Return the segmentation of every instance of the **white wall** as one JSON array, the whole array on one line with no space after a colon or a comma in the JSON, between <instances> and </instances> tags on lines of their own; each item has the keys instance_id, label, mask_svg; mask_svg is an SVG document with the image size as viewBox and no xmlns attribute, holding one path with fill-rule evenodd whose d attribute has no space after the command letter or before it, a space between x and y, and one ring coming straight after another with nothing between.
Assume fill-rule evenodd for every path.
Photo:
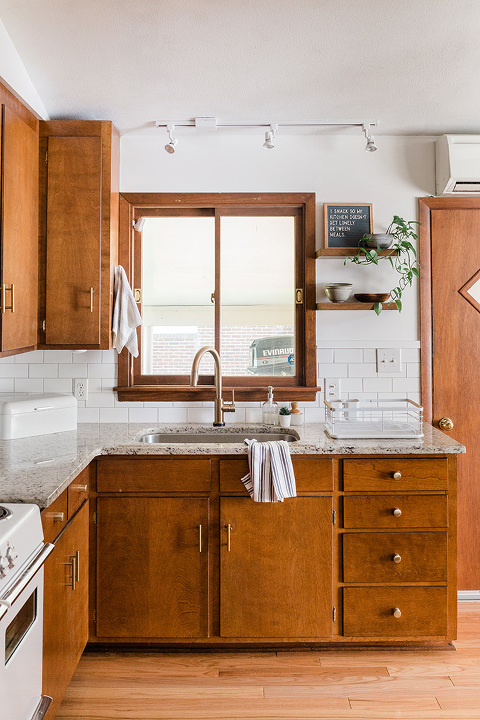
<instances>
[{"instance_id":1,"label":"white wall","mask_svg":"<svg viewBox=\"0 0 480 720\"><path fill-rule=\"evenodd\" d=\"M130 192L315 192L317 203L317 248L323 244L323 202L373 202L374 231L385 231L394 213L409 220L417 218L417 197L434 194L434 138L418 137L377 137L378 152L365 153L363 135L307 136L278 135L276 148L271 151L262 149L263 135L228 135L219 130L214 136L179 135L179 142L174 156L165 152L166 132L160 128L157 135L124 135L121 141L121 191ZM317 343L319 347L372 347L383 346L418 347L418 286L405 293L403 313L385 312L378 318L373 312L318 312ZM394 275L386 262L382 268L344 267L343 259L317 259L318 300L324 297L323 286L326 282L353 282L355 291L385 291L394 286Z\"/></svg>"},{"instance_id":2,"label":"white wall","mask_svg":"<svg viewBox=\"0 0 480 720\"><path fill-rule=\"evenodd\" d=\"M18 98L40 119L48 119L48 114L24 66L22 61L11 40L3 24L0 19L0 79L10 90Z\"/></svg>"}]
</instances>

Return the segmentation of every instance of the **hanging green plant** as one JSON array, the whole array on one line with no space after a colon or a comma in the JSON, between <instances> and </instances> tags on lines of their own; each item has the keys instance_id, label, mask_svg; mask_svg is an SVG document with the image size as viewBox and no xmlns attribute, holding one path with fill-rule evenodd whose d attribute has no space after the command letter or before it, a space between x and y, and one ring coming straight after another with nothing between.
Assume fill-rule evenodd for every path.
<instances>
[{"instance_id":1,"label":"hanging green plant","mask_svg":"<svg viewBox=\"0 0 480 720\"><path fill-rule=\"evenodd\" d=\"M416 221L406 221L402 218L395 215L387 230L387 234L392 236L393 240L388 250L383 250L375 241L375 236L367 234L360 239L358 252L354 256L345 258L344 266L349 262L359 265L378 265L380 260L388 260L393 269L399 274L398 284L390 290L390 296L401 313L402 309L402 293L408 286L412 286L413 278L420 276L420 266L415 248L411 241L419 239L415 227L420 224ZM373 308L378 316L382 310L382 303L376 301Z\"/></svg>"}]
</instances>

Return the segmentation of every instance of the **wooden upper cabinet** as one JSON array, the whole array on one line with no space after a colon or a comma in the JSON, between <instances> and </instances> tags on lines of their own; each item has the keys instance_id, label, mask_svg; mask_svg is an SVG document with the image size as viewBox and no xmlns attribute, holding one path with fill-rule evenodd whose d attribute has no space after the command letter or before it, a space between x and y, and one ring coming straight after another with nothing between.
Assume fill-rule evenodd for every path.
<instances>
[{"instance_id":1,"label":"wooden upper cabinet","mask_svg":"<svg viewBox=\"0 0 480 720\"><path fill-rule=\"evenodd\" d=\"M43 347L61 346L109 349L111 345L111 320L113 293L113 268L117 262L118 210L118 133L110 122L51 121L40 123L41 143L41 157L45 150L46 168L42 181L45 224L42 228L46 243L45 274L45 326Z\"/></svg>"},{"instance_id":2,"label":"wooden upper cabinet","mask_svg":"<svg viewBox=\"0 0 480 720\"><path fill-rule=\"evenodd\" d=\"M2 105L2 171L1 175L2 195L1 290L0 301L2 305L1 322L1 352L34 347L37 343L38 261L38 133L10 108Z\"/></svg>"}]
</instances>

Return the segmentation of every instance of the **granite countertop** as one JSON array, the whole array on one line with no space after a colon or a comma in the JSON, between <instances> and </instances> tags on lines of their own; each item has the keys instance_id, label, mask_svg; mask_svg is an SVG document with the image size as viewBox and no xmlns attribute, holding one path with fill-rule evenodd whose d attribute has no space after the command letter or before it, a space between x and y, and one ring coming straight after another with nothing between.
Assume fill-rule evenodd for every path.
<instances>
[{"instance_id":1,"label":"granite countertop","mask_svg":"<svg viewBox=\"0 0 480 720\"><path fill-rule=\"evenodd\" d=\"M16 440L0 441L0 502L12 502L34 503L42 507L48 507L94 458L101 455L132 455L247 454L247 446L243 443L222 443L208 444L196 443L182 444L173 442L175 433L221 433L233 429L247 433L273 428L264 425L229 424L226 429L203 424L168 424L152 426L137 424L118 423L114 424L81 424L76 431L58 433ZM342 440L331 440L324 434L324 425L320 423L307 423L288 430L300 439L289 446L292 454L344 455L349 454L387 455L392 454L444 454L465 452L464 446L428 424L424 423L424 438L417 440L388 439ZM138 437L149 432L167 432L172 434L172 443L159 445L138 443Z\"/></svg>"}]
</instances>

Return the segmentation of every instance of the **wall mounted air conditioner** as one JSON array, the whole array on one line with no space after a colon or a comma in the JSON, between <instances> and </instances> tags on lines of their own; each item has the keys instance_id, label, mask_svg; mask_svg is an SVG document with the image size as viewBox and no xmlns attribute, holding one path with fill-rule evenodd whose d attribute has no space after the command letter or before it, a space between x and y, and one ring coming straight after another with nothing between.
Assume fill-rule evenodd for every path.
<instances>
[{"instance_id":1,"label":"wall mounted air conditioner","mask_svg":"<svg viewBox=\"0 0 480 720\"><path fill-rule=\"evenodd\" d=\"M443 135L436 140L436 195L454 195L459 194L480 195L480 135Z\"/></svg>"}]
</instances>

